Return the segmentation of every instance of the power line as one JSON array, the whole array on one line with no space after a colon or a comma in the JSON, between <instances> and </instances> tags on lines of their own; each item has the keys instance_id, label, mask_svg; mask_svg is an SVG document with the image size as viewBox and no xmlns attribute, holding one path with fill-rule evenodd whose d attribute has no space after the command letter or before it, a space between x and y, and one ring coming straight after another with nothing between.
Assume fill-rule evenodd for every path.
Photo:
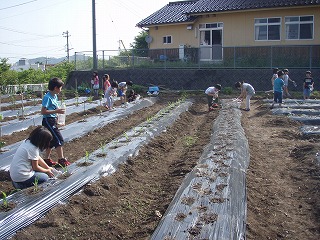
<instances>
[{"instance_id":1,"label":"power line","mask_svg":"<svg viewBox=\"0 0 320 240\"><path fill-rule=\"evenodd\" d=\"M14 32L22 34L31 35L43 37L56 37L61 35L45 35L33 33L30 33L17 30L4 27L1 27L0 25L0 29L2 29L8 31Z\"/></svg>"},{"instance_id":2,"label":"power line","mask_svg":"<svg viewBox=\"0 0 320 240\"><path fill-rule=\"evenodd\" d=\"M22 47L38 48L48 48L46 47L32 46L21 45L15 44L10 43L0 42L0 44L13 46Z\"/></svg>"},{"instance_id":3,"label":"power line","mask_svg":"<svg viewBox=\"0 0 320 240\"><path fill-rule=\"evenodd\" d=\"M0 8L0 10L3 10L16 7L27 4L33 2L37 1L38 0L34 0L27 2L15 5L3 8Z\"/></svg>"}]
</instances>

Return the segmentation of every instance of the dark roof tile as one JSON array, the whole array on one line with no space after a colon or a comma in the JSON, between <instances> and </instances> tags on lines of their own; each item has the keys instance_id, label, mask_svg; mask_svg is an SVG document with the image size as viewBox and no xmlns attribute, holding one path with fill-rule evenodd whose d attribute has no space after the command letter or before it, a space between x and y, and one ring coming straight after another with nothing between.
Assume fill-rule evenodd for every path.
<instances>
[{"instance_id":1,"label":"dark roof tile","mask_svg":"<svg viewBox=\"0 0 320 240\"><path fill-rule=\"evenodd\" d=\"M210 13L230 11L249 10L254 9L269 8L288 7L299 6L316 5L320 5L320 0L191 0L185 1L171 2L159 10L148 17L144 19L137 24L138 27L143 27L153 25L167 24L174 23L193 22L196 18L196 14Z\"/></svg>"},{"instance_id":2,"label":"dark roof tile","mask_svg":"<svg viewBox=\"0 0 320 240\"><path fill-rule=\"evenodd\" d=\"M320 0L199 0L192 8L188 13L191 14L201 13L216 12L227 11L242 10L257 9L265 8L286 7L295 6L316 5L320 5Z\"/></svg>"},{"instance_id":3,"label":"dark roof tile","mask_svg":"<svg viewBox=\"0 0 320 240\"><path fill-rule=\"evenodd\" d=\"M195 17L189 16L184 13L188 13L191 10L193 5L198 1L196 0L192 0L188 1L171 2L159 10L148 17L144 19L137 24L138 27L142 27L144 26L162 24L175 23L186 22L190 22L194 21Z\"/></svg>"}]
</instances>

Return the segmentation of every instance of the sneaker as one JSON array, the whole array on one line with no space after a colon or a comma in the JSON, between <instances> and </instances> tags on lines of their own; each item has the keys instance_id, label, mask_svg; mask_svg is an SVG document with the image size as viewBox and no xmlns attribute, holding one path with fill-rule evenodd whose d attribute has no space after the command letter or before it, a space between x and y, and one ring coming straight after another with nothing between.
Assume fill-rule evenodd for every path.
<instances>
[{"instance_id":1,"label":"sneaker","mask_svg":"<svg viewBox=\"0 0 320 240\"><path fill-rule=\"evenodd\" d=\"M71 164L67 159L63 158L62 158L58 160L58 164L59 164L64 167L69 166Z\"/></svg>"},{"instance_id":2,"label":"sneaker","mask_svg":"<svg viewBox=\"0 0 320 240\"><path fill-rule=\"evenodd\" d=\"M56 162L51 159L44 159L45 163L50 167L52 167L58 164L58 162Z\"/></svg>"}]
</instances>

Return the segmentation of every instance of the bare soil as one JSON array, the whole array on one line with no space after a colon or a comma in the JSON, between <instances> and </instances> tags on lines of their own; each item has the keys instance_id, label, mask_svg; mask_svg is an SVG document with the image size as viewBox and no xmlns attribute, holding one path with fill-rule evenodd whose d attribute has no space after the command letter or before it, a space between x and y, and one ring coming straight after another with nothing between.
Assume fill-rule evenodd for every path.
<instances>
[{"instance_id":1,"label":"bare soil","mask_svg":"<svg viewBox=\"0 0 320 240\"><path fill-rule=\"evenodd\" d=\"M70 198L66 204L55 207L47 215L30 226L18 232L12 239L148 239L152 234L185 176L196 164L205 146L209 141L213 123L220 110L207 112L206 97L193 95L194 103L172 126L141 149L139 155L130 159L112 175L85 186L82 192ZM242 121L250 146L250 164L247 174L247 239L296 239L313 240L320 239L320 201L319 196L320 184L319 169L315 157L319 149L318 137L303 137L298 128L302 125L283 116L275 116L257 97L252 103L252 111L243 113ZM150 117L170 102L175 101L179 96L163 94L154 106L140 110L126 118L110 124L83 137L65 144L65 154L72 162L84 156L86 151L90 152L98 148L101 143L106 143ZM2 191L10 192L12 188L8 174L1 172L0 177L0 187ZM192 137L195 141L191 144L187 144L186 137ZM75 116L67 116L67 121L72 121ZM23 135L27 137L29 129ZM194 235L191 239L197 239Z\"/></svg>"}]
</instances>

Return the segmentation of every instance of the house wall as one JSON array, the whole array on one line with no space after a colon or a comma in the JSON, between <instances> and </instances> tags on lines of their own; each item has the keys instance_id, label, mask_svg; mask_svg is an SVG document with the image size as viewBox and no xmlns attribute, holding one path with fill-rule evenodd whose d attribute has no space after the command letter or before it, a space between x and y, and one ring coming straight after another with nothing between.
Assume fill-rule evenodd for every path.
<instances>
[{"instance_id":1,"label":"house wall","mask_svg":"<svg viewBox=\"0 0 320 240\"><path fill-rule=\"evenodd\" d=\"M178 48L181 43L193 47L199 47L199 40L198 27L200 23L208 23L221 22L224 24L223 31L223 46L227 47L230 46L259 46L282 45L309 45L320 44L320 6L313 6L311 7L284 9L261 10L256 11L224 13L213 15L199 17L193 25L192 30L186 30L189 24L167 25L161 25L157 27L150 27L150 31L149 34L154 38L150 45L150 49L167 48ZM314 40L286 40L284 18L286 16L302 16L305 15L314 15ZM254 41L254 18L263 18L266 17L281 17L281 41ZM172 44L163 44L163 36L172 35Z\"/></svg>"}]
</instances>

